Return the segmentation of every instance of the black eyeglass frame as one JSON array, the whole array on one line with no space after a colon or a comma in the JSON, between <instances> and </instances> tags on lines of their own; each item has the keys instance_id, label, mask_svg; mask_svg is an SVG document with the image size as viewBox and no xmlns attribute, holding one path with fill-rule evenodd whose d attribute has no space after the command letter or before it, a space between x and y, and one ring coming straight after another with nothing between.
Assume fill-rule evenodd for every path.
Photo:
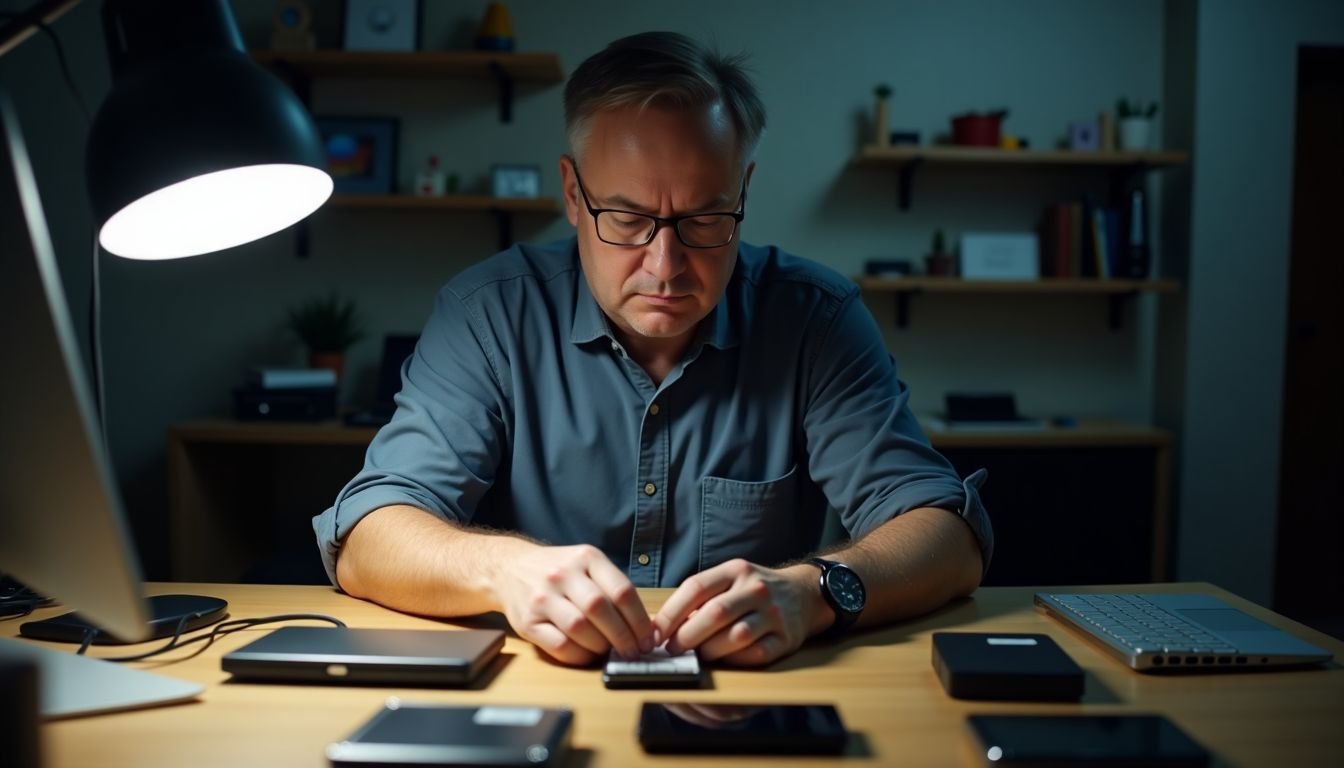
<instances>
[{"instance_id":1,"label":"black eyeglass frame","mask_svg":"<svg viewBox=\"0 0 1344 768\"><path fill-rule=\"evenodd\" d=\"M653 241L661 228L671 227L681 243L688 248L703 249L720 248L730 243L737 234L741 223L745 216L746 186L746 178L743 179L737 211L711 211L667 217L661 217L641 212L622 209L594 208L587 196L575 158L567 155L575 174L577 185L584 203L593 220L595 233L600 241L618 247L642 247ZM616 213L641 217L652 220L654 224L647 239L640 243L614 243L602 237L598 223L598 216L603 213ZM687 242L678 225L682 221L698 218L705 216L727 216L734 220L733 230L723 242L713 245L697 245Z\"/></svg>"}]
</instances>

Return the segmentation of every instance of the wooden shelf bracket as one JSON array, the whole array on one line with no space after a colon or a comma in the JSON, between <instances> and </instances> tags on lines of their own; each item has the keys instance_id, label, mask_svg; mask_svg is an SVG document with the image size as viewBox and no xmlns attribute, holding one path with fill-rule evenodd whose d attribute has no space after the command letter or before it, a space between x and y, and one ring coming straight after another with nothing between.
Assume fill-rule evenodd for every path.
<instances>
[{"instance_id":1,"label":"wooden shelf bracket","mask_svg":"<svg viewBox=\"0 0 1344 768\"><path fill-rule=\"evenodd\" d=\"M898 173L898 206L901 211L907 211L911 207L913 179L915 172L924 162L922 157L916 157L901 167Z\"/></svg>"},{"instance_id":2,"label":"wooden shelf bracket","mask_svg":"<svg viewBox=\"0 0 1344 768\"><path fill-rule=\"evenodd\" d=\"M501 123L510 123L512 118L512 112L514 88L514 82L513 78L498 61L491 61L488 66L495 78L499 91L499 114Z\"/></svg>"}]
</instances>

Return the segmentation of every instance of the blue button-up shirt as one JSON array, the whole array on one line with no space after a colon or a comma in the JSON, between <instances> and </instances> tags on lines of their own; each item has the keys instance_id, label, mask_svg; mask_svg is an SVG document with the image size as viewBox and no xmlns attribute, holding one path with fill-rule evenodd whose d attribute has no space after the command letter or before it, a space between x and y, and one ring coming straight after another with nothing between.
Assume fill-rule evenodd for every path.
<instances>
[{"instance_id":1,"label":"blue button-up shirt","mask_svg":"<svg viewBox=\"0 0 1344 768\"><path fill-rule=\"evenodd\" d=\"M828 510L834 510L851 536L858 537L907 510L931 505L962 515L978 538L986 568L993 544L990 523L976 492L982 472L963 482L944 458L931 448L907 406L908 392L854 283L820 265L768 247L743 245L723 298L701 324L682 361L658 385L624 351L584 279L574 238L542 247L518 245L462 272L441 290L414 353L404 366L396 413L369 446L364 467L313 525L332 583L341 540L365 514L387 505L410 504L455 522L516 531L555 545L590 543L600 548L638 586L675 586L696 572L737 556L767 566L804 556L817 547Z\"/></svg>"}]
</instances>

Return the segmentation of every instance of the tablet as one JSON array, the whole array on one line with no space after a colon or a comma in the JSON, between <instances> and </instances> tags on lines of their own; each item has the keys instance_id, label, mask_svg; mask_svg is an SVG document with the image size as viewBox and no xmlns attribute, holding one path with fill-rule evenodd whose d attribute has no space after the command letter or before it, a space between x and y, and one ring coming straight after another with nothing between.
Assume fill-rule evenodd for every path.
<instances>
[{"instance_id":1,"label":"tablet","mask_svg":"<svg viewBox=\"0 0 1344 768\"><path fill-rule=\"evenodd\" d=\"M1161 715L1147 714L1106 714L1102 715L969 715L966 723L977 738L986 766L1025 768L1037 766L1074 766L1096 768L1202 768L1210 764L1211 754L1172 722Z\"/></svg>"},{"instance_id":2,"label":"tablet","mask_svg":"<svg viewBox=\"0 0 1344 768\"><path fill-rule=\"evenodd\" d=\"M239 680L257 682L409 685L413 686L464 685L475 679L499 653L504 643L504 632L497 630L411 630L292 626L278 629L251 643L224 655L221 668Z\"/></svg>"}]
</instances>

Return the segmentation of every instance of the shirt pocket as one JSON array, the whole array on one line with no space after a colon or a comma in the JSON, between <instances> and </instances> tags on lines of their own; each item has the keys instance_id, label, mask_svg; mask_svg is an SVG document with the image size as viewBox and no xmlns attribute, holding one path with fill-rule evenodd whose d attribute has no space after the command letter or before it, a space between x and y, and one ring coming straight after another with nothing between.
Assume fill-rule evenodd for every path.
<instances>
[{"instance_id":1,"label":"shirt pocket","mask_svg":"<svg viewBox=\"0 0 1344 768\"><path fill-rule=\"evenodd\" d=\"M797 541L795 519L800 505L798 472L796 464L787 474L774 480L751 482L708 476L702 479L700 557L698 571L738 557L763 566L771 566L805 554L806 543Z\"/></svg>"}]
</instances>

